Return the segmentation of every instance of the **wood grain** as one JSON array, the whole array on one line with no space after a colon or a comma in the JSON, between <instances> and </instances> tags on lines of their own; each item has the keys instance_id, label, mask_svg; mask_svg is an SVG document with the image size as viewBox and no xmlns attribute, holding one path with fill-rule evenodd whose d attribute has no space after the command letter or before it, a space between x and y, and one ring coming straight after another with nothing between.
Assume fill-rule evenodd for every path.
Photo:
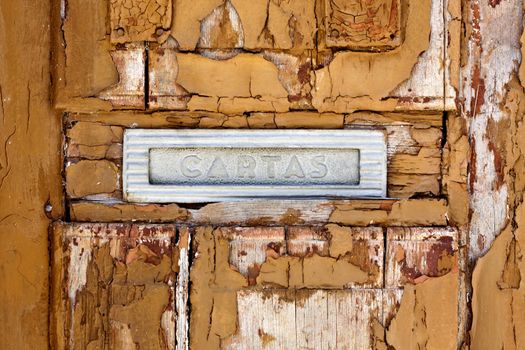
<instances>
[{"instance_id":1,"label":"wood grain","mask_svg":"<svg viewBox=\"0 0 525 350\"><path fill-rule=\"evenodd\" d=\"M174 222L195 225L220 225L231 226L240 225L244 226L321 224L332 223L357 226L386 226L390 225L403 226L423 226L428 225L445 226L448 222L447 218L448 212L447 201L442 199L426 199L383 200L271 200L230 203L226 202L207 204L197 209L186 209L174 204L135 204L119 202L74 201L70 202L69 212L72 220L92 222L109 221L121 222L132 220L150 222Z\"/></svg>"},{"instance_id":2,"label":"wood grain","mask_svg":"<svg viewBox=\"0 0 525 350\"><path fill-rule=\"evenodd\" d=\"M360 290L332 291L321 290L313 291L296 291L276 290L260 292L254 291L242 291L237 293L237 299L239 318L238 332L224 343L221 349L342 349L354 350L371 348L371 329L370 325L373 319L382 320L382 290Z\"/></svg>"},{"instance_id":3,"label":"wood grain","mask_svg":"<svg viewBox=\"0 0 525 350\"><path fill-rule=\"evenodd\" d=\"M52 323L56 338L56 349L85 349L90 347L120 349L134 349L136 345L140 348L174 350L187 348L187 306L189 263L188 254L189 236L186 230L177 238L175 225L88 224L73 224L57 223L54 230L53 299L54 310Z\"/></svg>"},{"instance_id":4,"label":"wood grain","mask_svg":"<svg viewBox=\"0 0 525 350\"><path fill-rule=\"evenodd\" d=\"M417 227L409 227L405 228L395 227L388 227L387 232L385 278L385 283L388 288L401 288L408 283L413 284L421 283L429 278L442 276L458 268L458 231L449 227L445 228L427 227L429 228Z\"/></svg>"},{"instance_id":5,"label":"wood grain","mask_svg":"<svg viewBox=\"0 0 525 350\"><path fill-rule=\"evenodd\" d=\"M50 99L51 76L50 57L52 35L50 13L58 9L52 8L51 1L22 0L14 2L0 1L0 135L0 349L47 349L49 342L48 317L49 294L48 273L48 230L51 220L59 218L63 213L60 171L61 167L61 128L60 115L53 111Z\"/></svg>"}]
</instances>

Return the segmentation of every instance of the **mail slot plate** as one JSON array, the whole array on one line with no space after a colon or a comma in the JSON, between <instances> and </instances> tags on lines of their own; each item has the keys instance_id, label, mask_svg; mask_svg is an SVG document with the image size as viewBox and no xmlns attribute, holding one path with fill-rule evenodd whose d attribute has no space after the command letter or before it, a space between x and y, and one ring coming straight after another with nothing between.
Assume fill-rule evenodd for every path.
<instances>
[{"instance_id":1,"label":"mail slot plate","mask_svg":"<svg viewBox=\"0 0 525 350\"><path fill-rule=\"evenodd\" d=\"M175 130L130 129L125 131L124 141L123 184L125 200L133 202L208 202L265 198L360 197L386 197L386 149L385 134L379 130Z\"/></svg>"}]
</instances>

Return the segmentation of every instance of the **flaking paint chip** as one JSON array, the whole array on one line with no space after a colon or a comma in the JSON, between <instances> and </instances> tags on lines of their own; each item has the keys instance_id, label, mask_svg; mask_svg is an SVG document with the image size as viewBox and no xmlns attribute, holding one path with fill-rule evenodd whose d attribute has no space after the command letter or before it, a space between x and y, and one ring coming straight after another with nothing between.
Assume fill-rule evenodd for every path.
<instances>
[{"instance_id":1,"label":"flaking paint chip","mask_svg":"<svg viewBox=\"0 0 525 350\"><path fill-rule=\"evenodd\" d=\"M154 0L150 1L142 0L110 0L111 36L112 43L121 43L147 41L162 42L167 39L171 25L172 17L172 4L171 0Z\"/></svg>"}]
</instances>

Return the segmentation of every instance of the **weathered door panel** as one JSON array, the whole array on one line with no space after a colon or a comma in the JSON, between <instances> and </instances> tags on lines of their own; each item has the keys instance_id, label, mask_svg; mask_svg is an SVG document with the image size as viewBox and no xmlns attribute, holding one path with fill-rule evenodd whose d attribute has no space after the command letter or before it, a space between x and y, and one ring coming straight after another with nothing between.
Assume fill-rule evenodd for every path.
<instances>
[{"instance_id":1,"label":"weathered door panel","mask_svg":"<svg viewBox=\"0 0 525 350\"><path fill-rule=\"evenodd\" d=\"M58 349L110 348L115 349L184 349L187 343L196 349L230 349L297 348L356 349L371 348L376 342L384 342L383 325L390 324L398 309L407 285L446 275L453 288L437 290L440 306L427 321L427 327L442 327L451 336L441 339L447 346L455 343L455 331L459 323L449 314L458 307L453 291L458 292L457 231L450 229L403 228L355 228L331 224L323 226L223 227L200 226L189 228L185 226L142 224L56 224L54 232L53 311L52 323L55 334L54 343ZM189 244L190 236L194 239L191 256ZM383 248L385 231L387 258Z\"/></svg>"},{"instance_id":2,"label":"weathered door panel","mask_svg":"<svg viewBox=\"0 0 525 350\"><path fill-rule=\"evenodd\" d=\"M53 292L54 312L52 320L54 335L54 346L58 349L174 349L177 342L180 349L186 341L186 323L177 322L179 318L185 318L188 287L188 251L189 237L187 231L177 232L175 225L127 224L75 224L57 223L54 227L53 257L54 263L54 288Z\"/></svg>"},{"instance_id":3,"label":"weathered door panel","mask_svg":"<svg viewBox=\"0 0 525 350\"><path fill-rule=\"evenodd\" d=\"M441 277L451 281L443 284L451 290L443 288L434 291L440 306L430 317L414 314L411 322L426 322L428 329L440 329L442 337L435 341L443 346L430 348L455 348L458 323L454 312L458 307L456 295L459 291L457 232L451 228L436 229L396 227L386 230L387 257L383 249L384 231L381 227L354 228L330 224L325 226L307 227L303 226L234 228L196 227L194 233L194 261L191 272L192 287L191 292L190 343L194 349L319 349L361 349L372 348L385 340L382 325L389 325L397 310L403 297L403 290L406 286L420 283L425 279ZM418 300L416 295L416 308L424 310L432 300ZM392 342L405 341L400 330L392 334ZM412 285L407 293L417 295ZM209 326L206 333L198 331ZM415 345L420 340L415 340L410 344Z\"/></svg>"},{"instance_id":4,"label":"weathered door panel","mask_svg":"<svg viewBox=\"0 0 525 350\"><path fill-rule=\"evenodd\" d=\"M102 0L0 1L0 266L0 349L73 349L393 349L525 349L523 331L525 302L521 272L525 267L521 252L523 246L525 149L523 0ZM380 130L387 135L387 197L379 199L365 198L279 199L194 204L126 202L124 193L122 154L125 128L154 129L294 129L353 129Z\"/></svg>"},{"instance_id":5,"label":"weathered door panel","mask_svg":"<svg viewBox=\"0 0 525 350\"><path fill-rule=\"evenodd\" d=\"M467 174L468 144L465 120L455 111L459 81L460 0L288 1L207 0L121 1L68 0L63 6L60 18L62 36L58 38L56 106L64 110L64 183L69 223L56 224L54 233L53 314L55 342L60 348L195 349L381 349L390 346L397 348L456 349L463 340L465 320L464 248L468 218ZM264 199L191 205L176 203L141 203L126 200L123 172L123 133L129 128L154 129L266 129L358 129L382 131L386 137L387 185L385 198Z\"/></svg>"},{"instance_id":6,"label":"weathered door panel","mask_svg":"<svg viewBox=\"0 0 525 350\"><path fill-rule=\"evenodd\" d=\"M338 1L334 0L286 2L237 0L233 1L199 1L198 6L187 0L150 2L145 10L146 1L112 1L110 6L105 2L73 0L64 4L61 14L64 50L58 56L58 106L75 111L110 110L114 108L169 109L197 111L214 111L230 114L249 112L284 112L294 109L315 109L321 112L345 113L354 110L453 110L458 81L460 8L458 0Z\"/></svg>"}]
</instances>

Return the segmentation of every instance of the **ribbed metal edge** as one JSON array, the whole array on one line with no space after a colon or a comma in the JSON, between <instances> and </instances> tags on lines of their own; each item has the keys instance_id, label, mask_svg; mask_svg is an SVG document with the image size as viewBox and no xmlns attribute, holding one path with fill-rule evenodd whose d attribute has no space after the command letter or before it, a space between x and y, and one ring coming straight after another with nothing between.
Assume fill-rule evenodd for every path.
<instances>
[{"instance_id":1,"label":"ribbed metal edge","mask_svg":"<svg viewBox=\"0 0 525 350\"><path fill-rule=\"evenodd\" d=\"M343 130L177 130L129 129L124 133L123 158L123 181L124 199L133 202L161 203L176 202L186 203L199 202L234 201L261 198L295 198L350 197L364 198L373 197L385 198L387 189L387 163L386 136L383 131L377 130L348 129ZM360 149L360 183L356 185L336 185L288 186L270 185L200 186L152 185L149 181L149 149L177 147L192 147L297 148L345 148Z\"/></svg>"}]
</instances>

